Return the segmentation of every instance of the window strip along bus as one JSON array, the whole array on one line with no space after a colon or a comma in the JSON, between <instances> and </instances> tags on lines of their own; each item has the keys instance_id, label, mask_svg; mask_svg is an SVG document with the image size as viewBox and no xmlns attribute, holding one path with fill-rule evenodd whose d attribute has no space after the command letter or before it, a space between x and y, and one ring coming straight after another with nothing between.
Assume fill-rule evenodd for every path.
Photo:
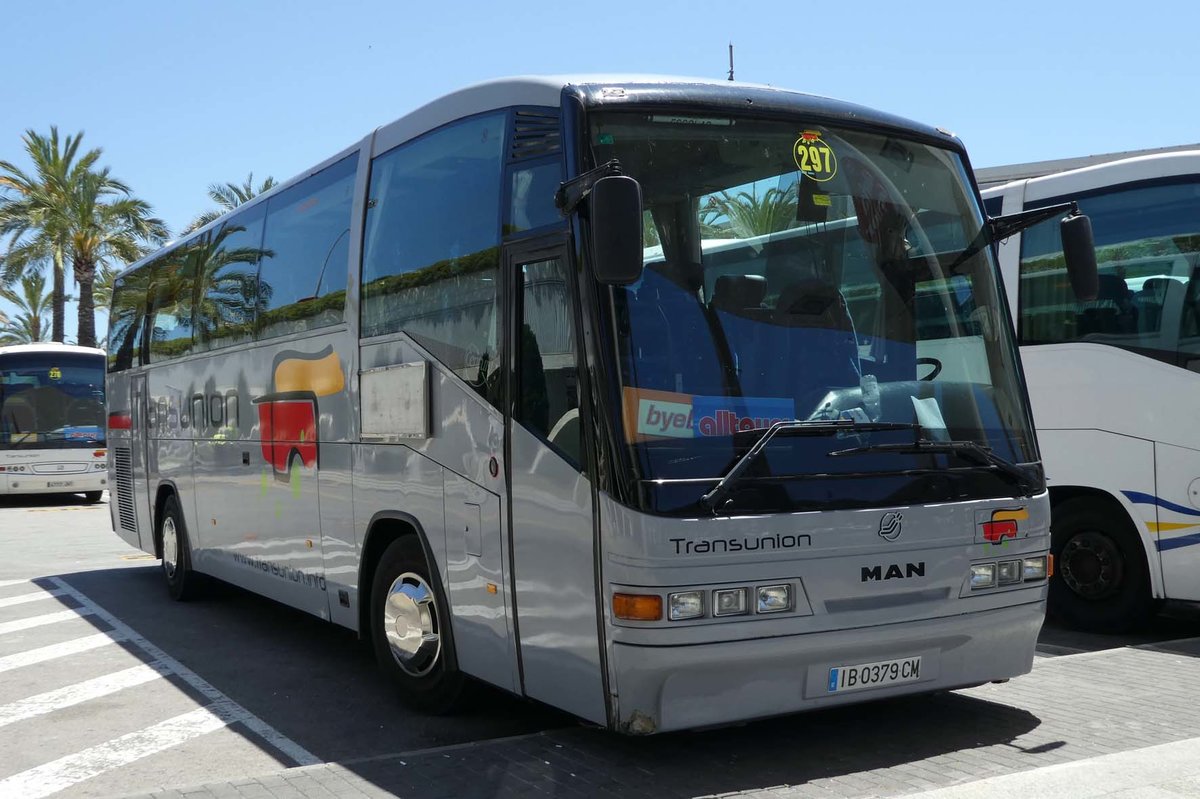
<instances>
[{"instance_id":1,"label":"window strip along bus","mask_svg":"<svg viewBox=\"0 0 1200 799\"><path fill-rule=\"evenodd\" d=\"M105 431L105 363L103 350L55 343L0 346L0 495L49 494L82 494L88 503L99 502L108 482Z\"/></svg>"},{"instance_id":2,"label":"window strip along bus","mask_svg":"<svg viewBox=\"0 0 1200 799\"><path fill-rule=\"evenodd\" d=\"M1091 157L1086 168L1059 170L1055 163L1023 165L1012 173L1039 175L994 186L982 194L992 212L1009 214L1073 199L1093 220L1100 286L1096 300L1080 303L1067 290L1061 248L1052 231L1039 224L1011 237L998 251L1011 305L1017 308L1017 330L1048 475L1058 572L1050 585L1050 611L1072 625L1102 631L1126 630L1144 621L1158 600L1200 601L1200 424L1196 421L1195 398L1200 395L1200 144L1189 150ZM985 170L994 182L1010 172L1001 167Z\"/></svg>"},{"instance_id":3,"label":"window strip along bus","mask_svg":"<svg viewBox=\"0 0 1200 799\"><path fill-rule=\"evenodd\" d=\"M128 542L160 557L171 596L186 599L209 574L360 632L409 705L435 711L452 705L467 677L549 704L620 732L647 734L1006 679L1030 670L1048 585L1049 507L1007 307L990 247L973 246L987 226L961 141L942 131L834 100L756 85L649 78L517 78L484 83L437 99L119 275L108 343L114 530Z\"/></svg>"}]
</instances>

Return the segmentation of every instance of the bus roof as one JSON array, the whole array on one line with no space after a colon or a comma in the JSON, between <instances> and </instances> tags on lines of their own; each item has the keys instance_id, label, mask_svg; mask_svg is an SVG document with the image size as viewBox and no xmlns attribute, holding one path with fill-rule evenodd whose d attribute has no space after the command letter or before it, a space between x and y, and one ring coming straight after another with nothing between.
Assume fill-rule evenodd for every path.
<instances>
[{"instance_id":1,"label":"bus roof","mask_svg":"<svg viewBox=\"0 0 1200 799\"><path fill-rule=\"evenodd\" d=\"M105 356L105 351L98 348L85 347L54 342L36 342L38 343L0 346L0 356L12 354L55 354L60 355L65 353L76 354L93 354L101 356Z\"/></svg>"},{"instance_id":2,"label":"bus roof","mask_svg":"<svg viewBox=\"0 0 1200 799\"><path fill-rule=\"evenodd\" d=\"M1200 151L1200 143L1196 143L1157 148L1109 153L975 169L975 176L981 190L998 186L1018 180L1041 177L1062 172L1139 157L1193 151Z\"/></svg>"},{"instance_id":3,"label":"bus roof","mask_svg":"<svg viewBox=\"0 0 1200 799\"><path fill-rule=\"evenodd\" d=\"M733 108L777 108L784 105L790 110L827 117L842 117L856 122L909 130L925 136L958 142L954 133L863 106L818 95L761 84L704 78L642 74L581 74L577 75L522 76L493 79L450 92L371 132L364 140L360 140L196 230L189 233L188 239L220 225L230 214L250 208L360 149L372 137L387 141L387 149L461 118L513 106L560 107L563 90L575 87L588 97L613 99L614 104L635 99L622 93L651 95L655 101L668 102L700 98ZM152 260L185 239L180 237L123 270L118 278Z\"/></svg>"}]
</instances>

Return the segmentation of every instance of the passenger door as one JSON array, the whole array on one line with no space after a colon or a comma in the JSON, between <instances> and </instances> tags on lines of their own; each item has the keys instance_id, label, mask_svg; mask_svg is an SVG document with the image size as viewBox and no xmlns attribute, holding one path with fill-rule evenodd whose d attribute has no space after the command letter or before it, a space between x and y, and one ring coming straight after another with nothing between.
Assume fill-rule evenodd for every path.
<instances>
[{"instance_id":1,"label":"passenger door","mask_svg":"<svg viewBox=\"0 0 1200 799\"><path fill-rule=\"evenodd\" d=\"M553 237L506 251L505 268L510 314L507 322L509 370L507 455L510 498L509 506L516 624L525 694L598 723L605 723L606 715L597 604L592 489L587 474L580 397L573 283L562 237Z\"/></svg>"}]
</instances>

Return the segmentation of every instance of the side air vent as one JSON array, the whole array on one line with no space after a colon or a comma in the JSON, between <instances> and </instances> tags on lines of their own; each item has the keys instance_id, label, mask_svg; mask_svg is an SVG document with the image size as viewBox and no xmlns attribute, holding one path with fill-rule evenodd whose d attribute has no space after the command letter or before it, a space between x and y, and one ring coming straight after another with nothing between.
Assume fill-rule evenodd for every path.
<instances>
[{"instance_id":1,"label":"side air vent","mask_svg":"<svg viewBox=\"0 0 1200 799\"><path fill-rule=\"evenodd\" d=\"M561 139L559 127L559 117L557 113L542 111L518 110L515 115L511 154L511 160L516 161L543 156L559 152L561 148Z\"/></svg>"},{"instance_id":2,"label":"side air vent","mask_svg":"<svg viewBox=\"0 0 1200 799\"><path fill-rule=\"evenodd\" d=\"M122 529L132 532L137 533L137 524L133 492L133 480L131 454L131 449L118 447L113 449L116 489L119 521Z\"/></svg>"}]
</instances>

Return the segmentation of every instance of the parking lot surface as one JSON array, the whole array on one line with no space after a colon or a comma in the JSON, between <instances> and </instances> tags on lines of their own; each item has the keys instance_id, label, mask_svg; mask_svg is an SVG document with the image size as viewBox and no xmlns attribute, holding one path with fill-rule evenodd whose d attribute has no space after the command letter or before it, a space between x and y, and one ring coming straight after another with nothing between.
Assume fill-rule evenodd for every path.
<instances>
[{"instance_id":1,"label":"parking lot surface","mask_svg":"<svg viewBox=\"0 0 1200 799\"><path fill-rule=\"evenodd\" d=\"M0 545L14 555L0 564L0 797L356 797L369 796L458 797L581 796L686 797L728 795L753 797L980 796L1200 796L1200 613L1173 607L1137 636L1088 636L1047 626L1032 674L1000 684L934 696L879 702L721 729L634 739L591 729L544 707L483 690L471 712L441 719L415 715L400 706L353 634L231 587L217 585L202 602L170 603L155 562L123 545L110 531L107 506L0 500Z\"/></svg>"}]
</instances>

